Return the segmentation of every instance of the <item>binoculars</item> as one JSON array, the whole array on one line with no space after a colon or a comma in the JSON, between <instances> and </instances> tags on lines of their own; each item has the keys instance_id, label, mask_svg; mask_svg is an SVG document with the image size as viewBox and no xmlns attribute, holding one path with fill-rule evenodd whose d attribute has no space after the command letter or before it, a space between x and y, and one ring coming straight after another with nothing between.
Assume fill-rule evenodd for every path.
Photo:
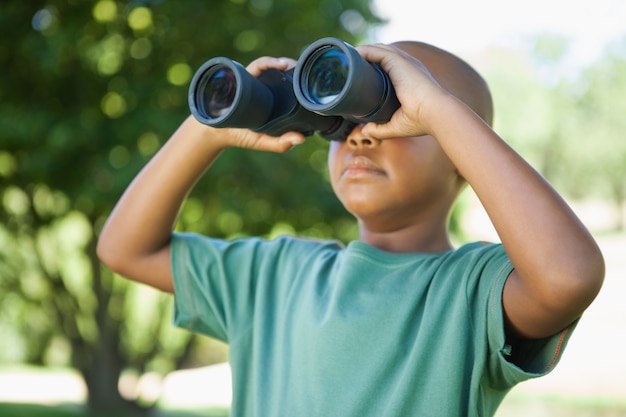
<instances>
[{"instance_id":1,"label":"binoculars","mask_svg":"<svg viewBox=\"0 0 626 417\"><path fill-rule=\"evenodd\" d=\"M380 67L365 60L351 45L337 38L323 38L309 45L302 53L295 67L287 71L268 69L255 78L240 64L223 56L208 60L197 70L192 79L188 95L189 107L194 117L201 123L215 127L247 128L257 132L277 136L289 131L297 131L309 136L316 132L328 140L344 140L357 124L371 122L383 123L388 121L400 105L389 77Z\"/></svg>"}]
</instances>

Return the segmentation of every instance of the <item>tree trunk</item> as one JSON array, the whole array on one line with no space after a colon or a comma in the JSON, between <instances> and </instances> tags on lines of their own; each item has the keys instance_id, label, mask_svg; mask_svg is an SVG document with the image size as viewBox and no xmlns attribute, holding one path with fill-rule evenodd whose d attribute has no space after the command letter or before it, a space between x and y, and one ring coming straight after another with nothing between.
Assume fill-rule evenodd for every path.
<instances>
[{"instance_id":1,"label":"tree trunk","mask_svg":"<svg viewBox=\"0 0 626 417\"><path fill-rule=\"evenodd\" d=\"M101 266L95 250L96 241L94 237L86 249L89 257L93 273L93 282L97 303L95 317L99 333L95 346L84 346L90 350L84 357L88 358L81 370L87 386L88 396L87 407L92 411L113 413L115 411L132 411L134 415L142 415L148 410L141 407L132 401L125 400L120 393L118 384L120 376L125 364L119 349L121 320L113 317L109 313L110 304L114 296L112 291L113 287L110 277L103 277Z\"/></svg>"}]
</instances>

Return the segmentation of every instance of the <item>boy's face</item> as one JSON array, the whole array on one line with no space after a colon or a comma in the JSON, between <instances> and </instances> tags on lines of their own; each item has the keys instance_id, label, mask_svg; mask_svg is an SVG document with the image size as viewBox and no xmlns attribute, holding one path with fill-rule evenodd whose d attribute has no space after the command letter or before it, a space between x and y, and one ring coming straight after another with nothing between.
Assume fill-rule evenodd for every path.
<instances>
[{"instance_id":1,"label":"boy's face","mask_svg":"<svg viewBox=\"0 0 626 417\"><path fill-rule=\"evenodd\" d=\"M383 141L362 136L361 126L356 126L345 142L332 141L329 150L329 172L334 191L347 210L374 231L387 232L421 222L447 215L463 181L457 174L456 170L435 139L430 136L390 139Z\"/></svg>"}]
</instances>

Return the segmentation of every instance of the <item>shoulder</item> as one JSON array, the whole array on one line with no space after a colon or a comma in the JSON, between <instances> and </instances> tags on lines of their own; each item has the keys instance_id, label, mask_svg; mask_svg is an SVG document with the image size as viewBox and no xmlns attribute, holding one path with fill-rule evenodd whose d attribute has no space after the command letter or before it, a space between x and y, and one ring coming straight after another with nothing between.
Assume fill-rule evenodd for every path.
<instances>
[{"instance_id":1,"label":"shoulder","mask_svg":"<svg viewBox=\"0 0 626 417\"><path fill-rule=\"evenodd\" d=\"M503 245L499 243L484 241L474 241L463 244L456 249L450 252L456 256L461 257L461 256L466 257L468 256L479 257L494 255L504 251Z\"/></svg>"},{"instance_id":2,"label":"shoulder","mask_svg":"<svg viewBox=\"0 0 626 417\"><path fill-rule=\"evenodd\" d=\"M464 244L458 248L448 253L446 257L446 262L460 266L466 269L475 269L482 270L486 268L491 271L494 268L511 268L512 264L502 244L496 243L479 241Z\"/></svg>"},{"instance_id":3,"label":"shoulder","mask_svg":"<svg viewBox=\"0 0 626 417\"><path fill-rule=\"evenodd\" d=\"M498 305L501 301L501 293L506 282L514 267L502 244L498 243L478 242L472 242L464 245L453 251L446 262L448 270L451 274L462 276L469 300L473 303L480 304L490 299L493 305Z\"/></svg>"},{"instance_id":4,"label":"shoulder","mask_svg":"<svg viewBox=\"0 0 626 417\"><path fill-rule=\"evenodd\" d=\"M334 252L343 250L344 246L339 241L300 237L289 235L283 235L270 240L266 240L267 244L282 248L293 250L308 252L311 251L329 251Z\"/></svg>"},{"instance_id":5,"label":"shoulder","mask_svg":"<svg viewBox=\"0 0 626 417\"><path fill-rule=\"evenodd\" d=\"M465 244L453 251L451 257L455 262L459 262L465 265L480 268L507 267L512 267L509 257L501 243L496 243L479 241Z\"/></svg>"},{"instance_id":6,"label":"shoulder","mask_svg":"<svg viewBox=\"0 0 626 417\"><path fill-rule=\"evenodd\" d=\"M173 253L178 256L207 256L226 257L233 256L240 257L244 254L251 256L259 256L278 255L288 253L292 256L309 256L322 253L335 253L344 249L340 242L330 240L312 239L297 237L289 235L282 235L273 239L267 239L260 237L243 237L228 240L210 237L195 233L173 233L172 238Z\"/></svg>"}]
</instances>

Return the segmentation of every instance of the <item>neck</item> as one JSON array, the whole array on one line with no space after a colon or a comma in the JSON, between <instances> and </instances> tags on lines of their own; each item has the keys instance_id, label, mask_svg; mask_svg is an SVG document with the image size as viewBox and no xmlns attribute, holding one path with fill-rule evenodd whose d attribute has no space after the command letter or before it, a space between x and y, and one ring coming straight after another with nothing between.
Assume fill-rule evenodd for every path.
<instances>
[{"instance_id":1,"label":"neck","mask_svg":"<svg viewBox=\"0 0 626 417\"><path fill-rule=\"evenodd\" d=\"M385 251L399 253L434 253L443 252L453 249L448 236L447 219L443 219L445 220L425 223L414 223L408 226L400 228L388 230L381 230L369 228L365 222L359 220L359 240L372 246Z\"/></svg>"}]
</instances>

